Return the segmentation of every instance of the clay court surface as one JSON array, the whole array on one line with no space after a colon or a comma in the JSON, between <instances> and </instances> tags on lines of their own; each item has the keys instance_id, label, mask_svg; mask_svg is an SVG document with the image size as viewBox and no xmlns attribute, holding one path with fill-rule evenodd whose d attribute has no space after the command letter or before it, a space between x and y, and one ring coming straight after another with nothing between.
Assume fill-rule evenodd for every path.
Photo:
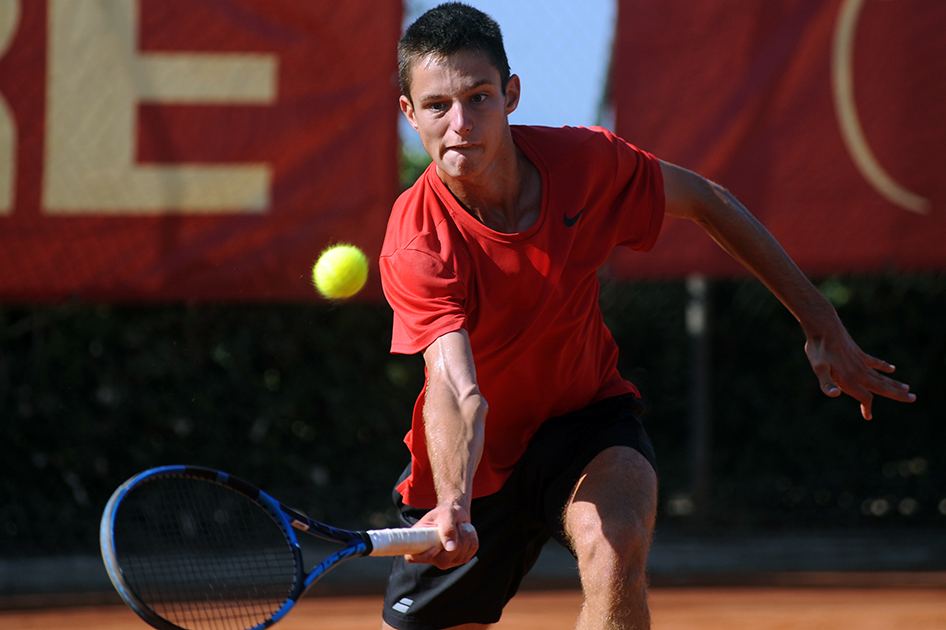
<instances>
[{"instance_id":1,"label":"clay court surface","mask_svg":"<svg viewBox=\"0 0 946 630\"><path fill-rule=\"evenodd\" d=\"M946 630L946 588L863 589L765 588L656 588L650 593L654 630L844 630ZM97 607L54 608L33 610L0 611L0 628L7 630L31 629L56 630L141 630L148 627L133 613L121 604ZM379 628L380 597L325 598L311 597L299 604L277 628L284 630L375 630ZM502 621L494 627L503 630L566 630L572 628L580 603L580 594L573 591L521 592L507 608Z\"/></svg>"}]
</instances>

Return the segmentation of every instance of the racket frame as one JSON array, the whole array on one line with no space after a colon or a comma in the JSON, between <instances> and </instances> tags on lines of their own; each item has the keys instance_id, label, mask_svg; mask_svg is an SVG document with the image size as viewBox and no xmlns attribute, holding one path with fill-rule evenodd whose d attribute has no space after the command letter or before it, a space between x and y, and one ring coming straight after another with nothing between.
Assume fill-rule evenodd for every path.
<instances>
[{"instance_id":1,"label":"racket frame","mask_svg":"<svg viewBox=\"0 0 946 630\"><path fill-rule=\"evenodd\" d=\"M282 504L258 488L238 478L213 469L195 466L172 465L146 470L128 479L110 496L100 523L100 545L103 559L109 578L122 599L145 621L159 630L182 630L178 626L160 616L145 604L125 580L117 557L114 538L112 534L116 515L121 502L130 491L151 479L163 477L190 477L225 486L241 494L265 509L282 531L295 558L297 573L292 590L279 609L257 628L267 627L283 618L308 589L330 569L351 558L368 555L373 551L372 532L352 531L333 527L311 519L300 512ZM344 548L328 556L307 574L304 571L301 548L294 529L304 531L323 540L344 544ZM379 549L384 555L394 555Z\"/></svg>"}]
</instances>

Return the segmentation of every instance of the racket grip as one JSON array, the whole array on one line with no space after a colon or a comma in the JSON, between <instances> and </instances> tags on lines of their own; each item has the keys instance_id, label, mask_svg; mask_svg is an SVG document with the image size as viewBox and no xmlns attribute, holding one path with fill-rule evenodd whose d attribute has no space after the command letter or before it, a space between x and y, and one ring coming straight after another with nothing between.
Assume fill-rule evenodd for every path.
<instances>
[{"instance_id":1,"label":"racket grip","mask_svg":"<svg viewBox=\"0 0 946 630\"><path fill-rule=\"evenodd\" d=\"M371 541L372 549L369 556L393 556L420 553L441 545L437 528L395 528L393 529L372 530L366 531Z\"/></svg>"}]
</instances>

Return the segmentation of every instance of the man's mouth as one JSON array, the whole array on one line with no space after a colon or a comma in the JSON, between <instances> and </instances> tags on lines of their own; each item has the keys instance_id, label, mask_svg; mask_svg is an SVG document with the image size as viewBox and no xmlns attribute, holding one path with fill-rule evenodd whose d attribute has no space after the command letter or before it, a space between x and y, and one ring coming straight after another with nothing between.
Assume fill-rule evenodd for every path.
<instances>
[{"instance_id":1,"label":"man's mouth","mask_svg":"<svg viewBox=\"0 0 946 630\"><path fill-rule=\"evenodd\" d=\"M473 144L460 144L448 146L446 150L447 152L452 151L460 153L464 153L468 152L477 148L477 145Z\"/></svg>"}]
</instances>

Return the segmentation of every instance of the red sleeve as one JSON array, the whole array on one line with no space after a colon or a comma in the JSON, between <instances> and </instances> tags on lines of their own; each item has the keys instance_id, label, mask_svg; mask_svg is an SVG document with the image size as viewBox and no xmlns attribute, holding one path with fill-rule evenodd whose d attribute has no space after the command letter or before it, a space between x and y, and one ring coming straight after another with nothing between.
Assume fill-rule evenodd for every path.
<instances>
[{"instance_id":1,"label":"red sleeve","mask_svg":"<svg viewBox=\"0 0 946 630\"><path fill-rule=\"evenodd\" d=\"M620 210L620 226L617 244L637 251L648 252L654 246L661 230L665 209L665 202L662 173L659 160L652 155L638 148L609 132L604 132L616 151L614 192L616 205Z\"/></svg>"},{"instance_id":2,"label":"red sleeve","mask_svg":"<svg viewBox=\"0 0 946 630\"><path fill-rule=\"evenodd\" d=\"M444 334L464 328L466 320L464 305L465 288L456 274L444 261L425 249L405 248L396 250L380 258L380 269L385 296L394 313L391 351L395 353L412 354L424 351L431 343Z\"/></svg>"}]
</instances>

